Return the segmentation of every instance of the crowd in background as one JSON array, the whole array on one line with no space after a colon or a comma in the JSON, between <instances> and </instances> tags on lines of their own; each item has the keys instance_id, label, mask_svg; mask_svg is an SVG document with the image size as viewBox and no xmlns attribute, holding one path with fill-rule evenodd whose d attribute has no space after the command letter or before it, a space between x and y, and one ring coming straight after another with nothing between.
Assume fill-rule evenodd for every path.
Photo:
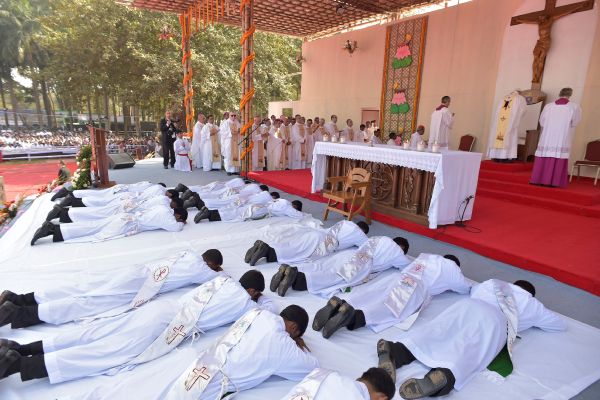
<instances>
[{"instance_id":1,"label":"crowd in background","mask_svg":"<svg viewBox=\"0 0 600 400\"><path fill-rule=\"evenodd\" d=\"M86 131L79 131L59 130L55 131L37 130L17 129L19 130L4 130L0 131L0 148L11 149L17 149L21 148L25 149L38 148L67 147L77 147L89 143L89 133Z\"/></svg>"}]
</instances>

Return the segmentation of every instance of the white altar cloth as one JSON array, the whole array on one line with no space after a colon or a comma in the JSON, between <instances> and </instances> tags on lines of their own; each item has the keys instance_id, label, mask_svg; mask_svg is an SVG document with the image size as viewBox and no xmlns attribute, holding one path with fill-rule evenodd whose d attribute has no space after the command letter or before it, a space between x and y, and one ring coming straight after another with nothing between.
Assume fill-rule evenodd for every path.
<instances>
[{"instance_id":1,"label":"white altar cloth","mask_svg":"<svg viewBox=\"0 0 600 400\"><path fill-rule=\"evenodd\" d=\"M436 178L428 212L429 228L436 229L438 225L452 224L460 219L462 212L462 202L469 196L475 196L482 153L476 153L450 150L437 153L426 151L405 150L399 146L377 145L373 146L357 143L348 144L321 142L317 142L314 149L311 173L313 177L311 189L313 193L322 190L325 181L326 167L326 156L332 156L356 160L361 160L417 169L432 172ZM474 202L474 197L465 211L463 220L471 219Z\"/></svg>"}]
</instances>

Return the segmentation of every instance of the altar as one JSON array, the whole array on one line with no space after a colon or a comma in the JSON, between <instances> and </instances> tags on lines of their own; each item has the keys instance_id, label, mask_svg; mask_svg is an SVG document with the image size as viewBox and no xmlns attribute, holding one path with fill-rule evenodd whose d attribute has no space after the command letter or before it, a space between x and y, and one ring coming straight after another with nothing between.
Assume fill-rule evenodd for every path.
<instances>
[{"instance_id":1,"label":"altar","mask_svg":"<svg viewBox=\"0 0 600 400\"><path fill-rule=\"evenodd\" d=\"M478 177L482 154L462 151L446 151L435 153L427 151L405 150L399 146L378 145L372 146L359 143L342 143L317 142L314 149L312 167L312 192L316 193L324 188L327 177L345 175L350 168L361 167L371 172L373 210L379 212L429 226L432 230L441 225L453 224L457 221L471 219L477 186Z\"/></svg>"}]
</instances>

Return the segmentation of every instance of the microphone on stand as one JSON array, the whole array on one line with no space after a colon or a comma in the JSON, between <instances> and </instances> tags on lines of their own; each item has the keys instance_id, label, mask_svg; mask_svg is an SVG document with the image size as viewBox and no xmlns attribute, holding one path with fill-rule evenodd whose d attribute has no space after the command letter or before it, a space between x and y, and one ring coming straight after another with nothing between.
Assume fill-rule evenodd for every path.
<instances>
[{"instance_id":1,"label":"microphone on stand","mask_svg":"<svg viewBox=\"0 0 600 400\"><path fill-rule=\"evenodd\" d=\"M464 216L471 200L476 196L472 195L471 195L467 197L461 202L461 206L464 202L464 208L460 217L459 221L455 222L455 225L459 227L466 227L466 225L464 221Z\"/></svg>"}]
</instances>

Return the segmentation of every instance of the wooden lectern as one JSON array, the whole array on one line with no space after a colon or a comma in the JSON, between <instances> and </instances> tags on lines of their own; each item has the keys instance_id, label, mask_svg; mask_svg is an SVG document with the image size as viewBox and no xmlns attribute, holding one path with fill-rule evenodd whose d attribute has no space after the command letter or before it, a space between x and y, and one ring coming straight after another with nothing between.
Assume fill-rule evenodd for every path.
<instances>
[{"instance_id":1,"label":"wooden lectern","mask_svg":"<svg viewBox=\"0 0 600 400\"><path fill-rule=\"evenodd\" d=\"M104 188L113 186L116 183L113 181L109 181L108 168L108 158L106 148L106 130L87 125L90 132L90 142L92 150L91 166L92 180L92 186L97 187Z\"/></svg>"}]
</instances>

